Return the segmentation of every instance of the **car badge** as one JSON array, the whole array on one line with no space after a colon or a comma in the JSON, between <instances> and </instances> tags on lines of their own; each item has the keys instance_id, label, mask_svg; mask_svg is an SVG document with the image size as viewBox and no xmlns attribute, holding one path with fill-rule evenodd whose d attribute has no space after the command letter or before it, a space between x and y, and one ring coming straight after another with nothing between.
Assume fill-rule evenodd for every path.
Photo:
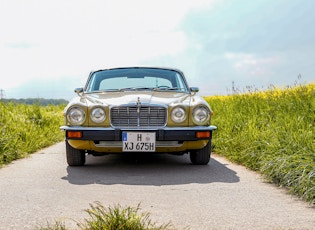
<instances>
[{"instance_id":1,"label":"car badge","mask_svg":"<svg viewBox=\"0 0 315 230\"><path fill-rule=\"evenodd\" d=\"M138 97L137 100L136 105L139 106L141 105L140 97Z\"/></svg>"}]
</instances>

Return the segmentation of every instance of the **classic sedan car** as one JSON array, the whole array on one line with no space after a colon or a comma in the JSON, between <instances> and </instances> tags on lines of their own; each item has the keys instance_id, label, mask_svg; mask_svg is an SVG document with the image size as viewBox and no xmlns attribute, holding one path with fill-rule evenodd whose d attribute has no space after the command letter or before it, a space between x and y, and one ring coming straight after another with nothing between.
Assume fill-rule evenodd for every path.
<instances>
[{"instance_id":1,"label":"classic sedan car","mask_svg":"<svg viewBox=\"0 0 315 230\"><path fill-rule=\"evenodd\" d=\"M60 127L65 133L66 153L68 166L81 166L85 164L86 153L97 156L115 153L148 152L180 154L189 153L191 162L198 165L207 165L210 159L212 133L217 127L210 125L212 112L207 102L202 97L195 95L200 89L193 87L189 88L183 73L178 69L149 67L128 67L99 70L90 73L85 87L74 89L78 96L69 102L64 111L65 125Z\"/></svg>"}]
</instances>

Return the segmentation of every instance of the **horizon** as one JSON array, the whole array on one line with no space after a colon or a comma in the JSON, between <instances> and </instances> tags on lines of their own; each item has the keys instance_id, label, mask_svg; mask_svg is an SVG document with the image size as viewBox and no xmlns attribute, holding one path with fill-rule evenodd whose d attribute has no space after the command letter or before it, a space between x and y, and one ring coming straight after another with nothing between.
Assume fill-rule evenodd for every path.
<instances>
[{"instance_id":1,"label":"horizon","mask_svg":"<svg viewBox=\"0 0 315 230\"><path fill-rule=\"evenodd\" d=\"M291 84L288 84L282 87L271 84L266 87L258 88L254 85L248 85L241 89L234 86L232 81L231 89L228 89L226 94L218 95L217 94L211 95L199 95L203 97L208 97L215 96L213 97L220 96L243 95L244 94L256 92L265 92L275 90L289 90L296 87L305 86L313 84L315 84L315 82L301 82L302 78L298 76L298 80ZM74 92L74 96L69 99L61 98L51 98L37 97L17 98L10 98L4 97L2 88L1 90L0 88L0 101L5 100L56 100L54 101L63 100L69 102L72 98L79 96L75 93Z\"/></svg>"}]
</instances>

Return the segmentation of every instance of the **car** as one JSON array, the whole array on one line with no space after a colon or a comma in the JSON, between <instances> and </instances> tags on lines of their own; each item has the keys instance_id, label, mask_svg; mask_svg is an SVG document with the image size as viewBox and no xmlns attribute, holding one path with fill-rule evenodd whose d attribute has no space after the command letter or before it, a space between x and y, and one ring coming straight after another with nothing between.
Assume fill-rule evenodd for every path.
<instances>
[{"instance_id":1,"label":"car","mask_svg":"<svg viewBox=\"0 0 315 230\"><path fill-rule=\"evenodd\" d=\"M207 165L210 160L212 134L216 127L211 124L211 117L213 113L208 103L196 93L200 90L196 87L189 87L182 71L174 68L148 67L123 67L98 70L90 73L84 88L76 88L77 97L73 98L64 109L64 125L59 128L65 132L66 157L69 166L81 166L85 164L87 153L96 156L120 153L128 154L137 153L166 153L180 155L189 154L191 163L197 165Z\"/></svg>"}]
</instances>

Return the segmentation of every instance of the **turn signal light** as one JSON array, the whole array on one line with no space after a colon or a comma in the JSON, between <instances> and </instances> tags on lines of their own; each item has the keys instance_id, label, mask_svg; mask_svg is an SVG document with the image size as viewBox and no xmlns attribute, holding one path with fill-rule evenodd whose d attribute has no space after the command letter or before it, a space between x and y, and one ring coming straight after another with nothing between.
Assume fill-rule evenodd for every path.
<instances>
[{"instance_id":1,"label":"turn signal light","mask_svg":"<svg viewBox=\"0 0 315 230\"><path fill-rule=\"evenodd\" d=\"M82 132L80 131L68 131L67 134L67 138L82 138Z\"/></svg>"},{"instance_id":2,"label":"turn signal light","mask_svg":"<svg viewBox=\"0 0 315 230\"><path fill-rule=\"evenodd\" d=\"M209 131L205 131L207 132L196 132L196 138L210 138L211 136L211 132Z\"/></svg>"}]
</instances>

